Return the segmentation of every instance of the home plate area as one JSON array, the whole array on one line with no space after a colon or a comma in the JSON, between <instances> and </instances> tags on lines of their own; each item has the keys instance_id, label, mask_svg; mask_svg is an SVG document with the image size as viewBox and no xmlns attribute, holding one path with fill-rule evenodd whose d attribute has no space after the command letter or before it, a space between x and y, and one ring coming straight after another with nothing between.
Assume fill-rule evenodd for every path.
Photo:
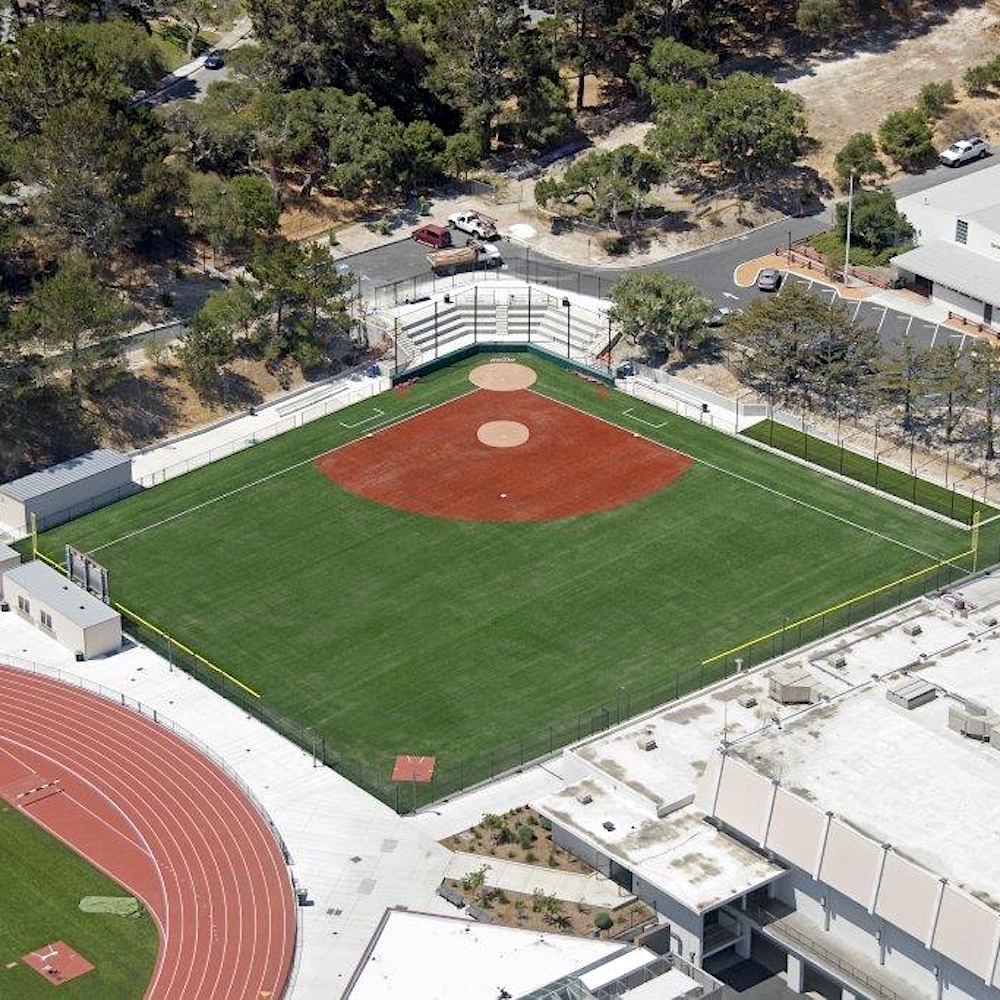
<instances>
[{"instance_id":1,"label":"home plate area","mask_svg":"<svg viewBox=\"0 0 1000 1000\"><path fill-rule=\"evenodd\" d=\"M57 941L41 947L23 956L22 961L36 971L44 978L56 986L92 971L94 966L62 941Z\"/></svg>"},{"instance_id":2,"label":"home plate area","mask_svg":"<svg viewBox=\"0 0 1000 1000\"><path fill-rule=\"evenodd\" d=\"M376 502L410 512L469 521L543 521L608 510L652 494L682 476L692 460L665 447L529 390L537 375L528 366L513 362L493 361L473 368L469 378L478 390L322 456L315 463L318 469L345 489Z\"/></svg>"}]
</instances>

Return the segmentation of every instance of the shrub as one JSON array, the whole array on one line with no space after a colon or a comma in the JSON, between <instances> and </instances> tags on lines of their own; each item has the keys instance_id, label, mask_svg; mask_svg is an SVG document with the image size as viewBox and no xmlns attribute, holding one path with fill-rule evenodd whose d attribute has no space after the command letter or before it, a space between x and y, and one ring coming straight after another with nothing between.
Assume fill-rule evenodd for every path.
<instances>
[{"instance_id":1,"label":"shrub","mask_svg":"<svg viewBox=\"0 0 1000 1000\"><path fill-rule=\"evenodd\" d=\"M989 62L971 67L963 77L963 81L969 93L986 93L992 88L1000 85L1000 55Z\"/></svg>"},{"instance_id":2,"label":"shrub","mask_svg":"<svg viewBox=\"0 0 1000 1000\"><path fill-rule=\"evenodd\" d=\"M537 838L530 826L522 825L517 829L517 836L520 843L523 848L528 849Z\"/></svg>"},{"instance_id":3,"label":"shrub","mask_svg":"<svg viewBox=\"0 0 1000 1000\"><path fill-rule=\"evenodd\" d=\"M949 80L941 83L935 82L928 83L921 88L917 101L918 108L930 119L939 119L949 105L955 104L956 98L954 84Z\"/></svg>"},{"instance_id":4,"label":"shrub","mask_svg":"<svg viewBox=\"0 0 1000 1000\"><path fill-rule=\"evenodd\" d=\"M882 150L904 169L911 169L934 156L934 151L932 131L924 114L919 108L914 107L891 113L879 126L879 140Z\"/></svg>"},{"instance_id":5,"label":"shrub","mask_svg":"<svg viewBox=\"0 0 1000 1000\"><path fill-rule=\"evenodd\" d=\"M597 929L601 931L608 931L613 925L613 920L609 913L605 912L600 912L594 916L594 924Z\"/></svg>"},{"instance_id":6,"label":"shrub","mask_svg":"<svg viewBox=\"0 0 1000 1000\"><path fill-rule=\"evenodd\" d=\"M544 830L548 831L552 831L552 822L547 818L543 816L539 816L539 824Z\"/></svg>"},{"instance_id":7,"label":"shrub","mask_svg":"<svg viewBox=\"0 0 1000 1000\"><path fill-rule=\"evenodd\" d=\"M879 157L875 141L871 134L858 132L852 135L834 158L834 166L842 187L846 189L849 185L849 179L852 173L860 180L870 176L884 177L886 173L885 166Z\"/></svg>"},{"instance_id":8,"label":"shrub","mask_svg":"<svg viewBox=\"0 0 1000 1000\"><path fill-rule=\"evenodd\" d=\"M532 864L537 862L537 857L534 852L529 850L525 856L525 860L527 864Z\"/></svg>"}]
</instances>

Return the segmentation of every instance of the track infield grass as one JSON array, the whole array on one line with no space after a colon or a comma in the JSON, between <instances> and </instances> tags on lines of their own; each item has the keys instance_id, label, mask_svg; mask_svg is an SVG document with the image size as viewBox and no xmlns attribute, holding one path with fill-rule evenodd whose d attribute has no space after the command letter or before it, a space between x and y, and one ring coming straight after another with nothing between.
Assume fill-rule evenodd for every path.
<instances>
[{"instance_id":1,"label":"track infield grass","mask_svg":"<svg viewBox=\"0 0 1000 1000\"><path fill-rule=\"evenodd\" d=\"M78 902L86 895L125 896L127 892L7 803L0 801L0 842L3 846L3 863L0 868L0 997L50 998L55 994L53 985L21 961L21 956L60 939L95 966L93 971L58 986L58 997L63 998L141 998L150 982L158 948L158 933L147 911L137 921L110 914L82 913Z\"/></svg>"},{"instance_id":2,"label":"track infield grass","mask_svg":"<svg viewBox=\"0 0 1000 1000\"><path fill-rule=\"evenodd\" d=\"M614 391L602 397L593 384L537 358L521 355L540 375L534 390L686 453L697 460L679 482L616 510L544 523L472 523L399 512L347 493L314 468L312 458L387 423L471 391L467 372L485 356L458 363L419 380L405 394L387 393L41 535L40 549L61 561L65 542L92 552L110 568L112 597L260 692L266 702L386 780L396 753L432 754L449 763L512 741L621 696L621 690L670 679L722 650L969 549L970 533Z\"/></svg>"}]
</instances>

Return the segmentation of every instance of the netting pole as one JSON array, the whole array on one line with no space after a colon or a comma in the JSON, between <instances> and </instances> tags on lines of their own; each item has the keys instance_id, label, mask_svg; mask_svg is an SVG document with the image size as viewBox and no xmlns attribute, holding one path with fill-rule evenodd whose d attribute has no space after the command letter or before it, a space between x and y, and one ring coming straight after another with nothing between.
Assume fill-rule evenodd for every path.
<instances>
[{"instance_id":1,"label":"netting pole","mask_svg":"<svg viewBox=\"0 0 1000 1000\"><path fill-rule=\"evenodd\" d=\"M973 514L972 523L972 555L973 559L972 566L972 572L975 573L977 569L978 563L979 536L980 526L980 511L976 510Z\"/></svg>"}]
</instances>

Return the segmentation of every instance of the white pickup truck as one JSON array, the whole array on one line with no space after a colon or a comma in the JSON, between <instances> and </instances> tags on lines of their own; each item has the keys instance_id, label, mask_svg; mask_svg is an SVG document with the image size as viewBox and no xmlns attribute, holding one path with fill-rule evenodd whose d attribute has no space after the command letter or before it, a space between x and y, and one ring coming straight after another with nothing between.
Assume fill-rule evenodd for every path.
<instances>
[{"instance_id":1,"label":"white pickup truck","mask_svg":"<svg viewBox=\"0 0 1000 1000\"><path fill-rule=\"evenodd\" d=\"M488 239L497 235L497 229L496 220L474 210L467 210L455 213L448 218L449 226L481 239Z\"/></svg>"},{"instance_id":2,"label":"white pickup truck","mask_svg":"<svg viewBox=\"0 0 1000 1000\"><path fill-rule=\"evenodd\" d=\"M446 273L468 268L498 266L502 264L502 255L498 247L493 244L472 240L465 246L438 250L428 253L427 257L432 269L437 273Z\"/></svg>"}]
</instances>

